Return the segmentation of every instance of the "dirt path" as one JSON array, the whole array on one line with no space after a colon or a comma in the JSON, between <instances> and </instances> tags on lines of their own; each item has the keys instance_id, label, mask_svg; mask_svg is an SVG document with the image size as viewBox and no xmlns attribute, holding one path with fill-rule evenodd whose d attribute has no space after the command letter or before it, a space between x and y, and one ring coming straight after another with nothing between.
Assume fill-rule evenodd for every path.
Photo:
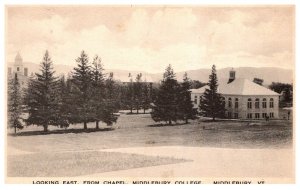
<instances>
[{"instance_id":1,"label":"dirt path","mask_svg":"<svg viewBox=\"0 0 300 190\"><path fill-rule=\"evenodd\" d=\"M183 163L157 166L109 172L98 174L94 174L88 177L111 177L139 179L142 177L161 178L192 177L196 178L199 177L222 178L226 177L243 178L257 178L274 180L279 179L283 181L293 182L294 176L294 168L293 149L235 149L213 148L186 147L176 146L169 146L167 147L148 147L130 148L110 149L100 150L103 151L127 153L132 153L153 156L162 156L187 159L188 160L194 160L191 162L187 162Z\"/></svg>"},{"instance_id":2,"label":"dirt path","mask_svg":"<svg viewBox=\"0 0 300 190\"><path fill-rule=\"evenodd\" d=\"M176 164L172 164L123 170L102 173L98 173L79 177L117 179L137 180L150 179L165 179L165 180L174 178L201 179L221 179L223 180L228 178L243 179L252 179L265 180L272 184L277 181L289 183L294 183L294 160L293 149L238 149L216 148L187 147L181 146L159 146L157 147L118 148L117 149L79 150L75 152L99 151L137 154L149 156L171 157L173 158L191 160L191 161ZM7 153L9 155L15 155L30 154L33 152L28 152L11 147ZM58 151L61 152L70 152L68 151Z\"/></svg>"}]
</instances>

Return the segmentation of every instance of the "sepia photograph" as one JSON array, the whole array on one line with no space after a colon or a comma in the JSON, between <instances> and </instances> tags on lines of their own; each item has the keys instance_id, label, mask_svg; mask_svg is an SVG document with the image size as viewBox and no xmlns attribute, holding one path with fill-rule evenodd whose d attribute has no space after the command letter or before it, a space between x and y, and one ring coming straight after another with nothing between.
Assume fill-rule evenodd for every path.
<instances>
[{"instance_id":1,"label":"sepia photograph","mask_svg":"<svg viewBox=\"0 0 300 190\"><path fill-rule=\"evenodd\" d=\"M102 5L30 5L5 5L5 106L5 179L5 184L295 184L295 97L295 5Z\"/></svg>"}]
</instances>

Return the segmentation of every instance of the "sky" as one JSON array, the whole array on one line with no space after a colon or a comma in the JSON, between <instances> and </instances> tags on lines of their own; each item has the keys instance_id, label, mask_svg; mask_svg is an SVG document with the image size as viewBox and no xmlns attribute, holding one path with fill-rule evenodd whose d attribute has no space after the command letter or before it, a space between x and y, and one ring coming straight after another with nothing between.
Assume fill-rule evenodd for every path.
<instances>
[{"instance_id":1,"label":"sky","mask_svg":"<svg viewBox=\"0 0 300 190\"><path fill-rule=\"evenodd\" d=\"M81 51L85 50L91 61L95 55L100 56L105 69L115 69L141 71L152 73L162 72L170 63L176 72L206 68L210 68L214 63L217 68L234 67L278 67L288 69L294 69L295 39L295 11L293 6L228 6L214 6L201 7L193 6L88 6L6 6L6 62L13 61L18 51L26 62L40 63L46 50L50 53L54 64L76 65L75 59L79 56Z\"/></svg>"}]
</instances>

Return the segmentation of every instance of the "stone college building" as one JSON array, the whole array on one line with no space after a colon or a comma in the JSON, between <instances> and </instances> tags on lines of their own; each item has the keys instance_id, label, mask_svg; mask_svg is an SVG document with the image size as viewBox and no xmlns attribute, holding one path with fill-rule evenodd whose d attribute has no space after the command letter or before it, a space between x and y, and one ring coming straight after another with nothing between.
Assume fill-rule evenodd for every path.
<instances>
[{"instance_id":1,"label":"stone college building","mask_svg":"<svg viewBox=\"0 0 300 190\"><path fill-rule=\"evenodd\" d=\"M219 82L218 92L225 98L225 103L226 115L228 118L243 119L265 119L268 115L270 119L278 118L279 100L279 94L273 91L251 81L247 79L239 78L235 78L235 71L231 70L229 74L229 81L225 83ZM191 99L194 103L194 107L199 109L200 99L204 92L206 88L210 87L206 85L198 89L191 89Z\"/></svg>"},{"instance_id":2,"label":"stone college building","mask_svg":"<svg viewBox=\"0 0 300 190\"><path fill-rule=\"evenodd\" d=\"M16 54L15 60L13 64L8 66L8 78L9 80L15 77L15 75L17 75L20 85L21 88L23 88L27 87L28 83L28 68L23 66L23 60L19 53Z\"/></svg>"}]
</instances>

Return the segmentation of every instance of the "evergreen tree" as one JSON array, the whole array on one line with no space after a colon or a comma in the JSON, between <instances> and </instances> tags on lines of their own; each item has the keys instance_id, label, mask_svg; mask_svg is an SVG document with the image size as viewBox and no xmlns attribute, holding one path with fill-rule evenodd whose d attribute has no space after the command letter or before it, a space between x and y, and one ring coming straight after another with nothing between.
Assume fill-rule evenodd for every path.
<instances>
[{"instance_id":1,"label":"evergreen tree","mask_svg":"<svg viewBox=\"0 0 300 190\"><path fill-rule=\"evenodd\" d=\"M147 108L148 109L150 105L150 92L149 87L145 81L144 84L142 86L142 106L144 111L144 115Z\"/></svg>"},{"instance_id":2,"label":"evergreen tree","mask_svg":"<svg viewBox=\"0 0 300 190\"><path fill-rule=\"evenodd\" d=\"M13 128L14 128L14 132L16 135L17 129L23 129L23 126L21 122L19 121L23 118L21 118L22 110L22 98L20 86L17 74L15 74L14 79L13 77L9 83L8 90L8 127Z\"/></svg>"},{"instance_id":3,"label":"evergreen tree","mask_svg":"<svg viewBox=\"0 0 300 190\"><path fill-rule=\"evenodd\" d=\"M66 81L64 76L63 75L60 79L60 83L59 90L57 93L59 96L59 113L57 117L58 117L59 125L61 128L65 128L69 127L70 122L71 118L72 103L71 92L70 93L71 88L70 79Z\"/></svg>"},{"instance_id":4,"label":"evergreen tree","mask_svg":"<svg viewBox=\"0 0 300 190\"><path fill-rule=\"evenodd\" d=\"M118 111L116 98L117 96L115 92L115 82L113 77L113 73L109 73L109 77L106 79L105 84L105 89L106 89L104 97L104 107L102 115L102 121L108 125L112 125L113 123L117 121L118 117L113 114Z\"/></svg>"},{"instance_id":5,"label":"evergreen tree","mask_svg":"<svg viewBox=\"0 0 300 190\"><path fill-rule=\"evenodd\" d=\"M188 123L188 119L195 119L196 113L197 115L197 110L193 108L193 104L191 100L191 95L190 88L191 84L190 80L187 75L187 73L185 73L183 79L183 83L182 83L180 88L180 92L179 97L180 95L179 102L179 114L178 118L182 119L180 120L185 120L186 125Z\"/></svg>"},{"instance_id":6,"label":"evergreen tree","mask_svg":"<svg viewBox=\"0 0 300 190\"><path fill-rule=\"evenodd\" d=\"M96 125L96 129L99 129L99 122L102 120L103 116L103 112L105 108L103 99L104 99L105 88L103 71L103 67L101 63L101 58L96 55L93 61L92 68L92 78L93 92L94 90L93 97L94 110Z\"/></svg>"},{"instance_id":7,"label":"evergreen tree","mask_svg":"<svg viewBox=\"0 0 300 190\"><path fill-rule=\"evenodd\" d=\"M134 88L133 81L131 73L130 72L128 78L129 76L130 80L128 84L128 89L127 94L128 98L126 99L130 100L128 102L130 109L130 111L131 115L133 111L134 99Z\"/></svg>"},{"instance_id":8,"label":"evergreen tree","mask_svg":"<svg viewBox=\"0 0 300 190\"><path fill-rule=\"evenodd\" d=\"M284 93L283 95L283 99L280 99L280 101L287 102L292 102L293 97L292 94L293 88L293 84L289 84L277 82L272 82L271 86L270 84L269 87L270 89L280 94L283 93Z\"/></svg>"},{"instance_id":9,"label":"evergreen tree","mask_svg":"<svg viewBox=\"0 0 300 190\"><path fill-rule=\"evenodd\" d=\"M159 88L154 104L155 105L152 109L151 115L152 119L156 122L164 121L170 123L168 124L172 124L172 121L177 121L178 105L178 95L179 85L176 79L175 74L170 64L166 69L165 73L163 75L163 79Z\"/></svg>"},{"instance_id":10,"label":"evergreen tree","mask_svg":"<svg viewBox=\"0 0 300 190\"><path fill-rule=\"evenodd\" d=\"M217 117L221 118L225 116L225 102L223 101L223 97L218 93L217 92L218 87L218 83L215 65L213 65L211 74L209 77L209 81L208 83L209 89L206 89L203 95L200 99L200 114L205 116L208 117L212 117L214 122L216 117Z\"/></svg>"},{"instance_id":11,"label":"evergreen tree","mask_svg":"<svg viewBox=\"0 0 300 190\"><path fill-rule=\"evenodd\" d=\"M79 123L83 122L84 126L84 129L87 129L87 123L90 122L94 121L92 99L91 99L93 91L92 90L92 76L91 67L89 63L89 59L87 54L83 51L82 51L80 56L76 59L77 65L74 69L72 77L72 80L75 85L76 88L74 88L73 93L74 104L76 104L76 108L73 113L72 122L75 123Z\"/></svg>"},{"instance_id":12,"label":"evergreen tree","mask_svg":"<svg viewBox=\"0 0 300 190\"><path fill-rule=\"evenodd\" d=\"M130 105L128 89L128 85L124 85L120 84L119 87L119 99L120 109L126 110L131 108L130 107L129 105Z\"/></svg>"},{"instance_id":13,"label":"evergreen tree","mask_svg":"<svg viewBox=\"0 0 300 190\"><path fill-rule=\"evenodd\" d=\"M106 99L114 100L114 99L116 95L114 92L115 90L115 86L114 75L112 71L111 73L110 71L109 76L105 81L106 90L106 94L105 95Z\"/></svg>"},{"instance_id":14,"label":"evergreen tree","mask_svg":"<svg viewBox=\"0 0 300 190\"><path fill-rule=\"evenodd\" d=\"M52 66L52 61L47 50L42 60L40 67L41 74L35 73L36 78L31 80L29 84L27 96L31 96L26 98L27 100L27 108L29 115L26 121L27 125L39 125L43 126L45 132L48 131L48 125L60 125L57 117L59 114L58 98L57 94L59 86L58 85L58 81L56 77L54 77L54 72Z\"/></svg>"},{"instance_id":15,"label":"evergreen tree","mask_svg":"<svg viewBox=\"0 0 300 190\"><path fill-rule=\"evenodd\" d=\"M136 80L133 87L134 91L134 99L136 110L136 112L138 115L140 107L142 103L142 73L139 73L138 75L137 73Z\"/></svg>"}]
</instances>

